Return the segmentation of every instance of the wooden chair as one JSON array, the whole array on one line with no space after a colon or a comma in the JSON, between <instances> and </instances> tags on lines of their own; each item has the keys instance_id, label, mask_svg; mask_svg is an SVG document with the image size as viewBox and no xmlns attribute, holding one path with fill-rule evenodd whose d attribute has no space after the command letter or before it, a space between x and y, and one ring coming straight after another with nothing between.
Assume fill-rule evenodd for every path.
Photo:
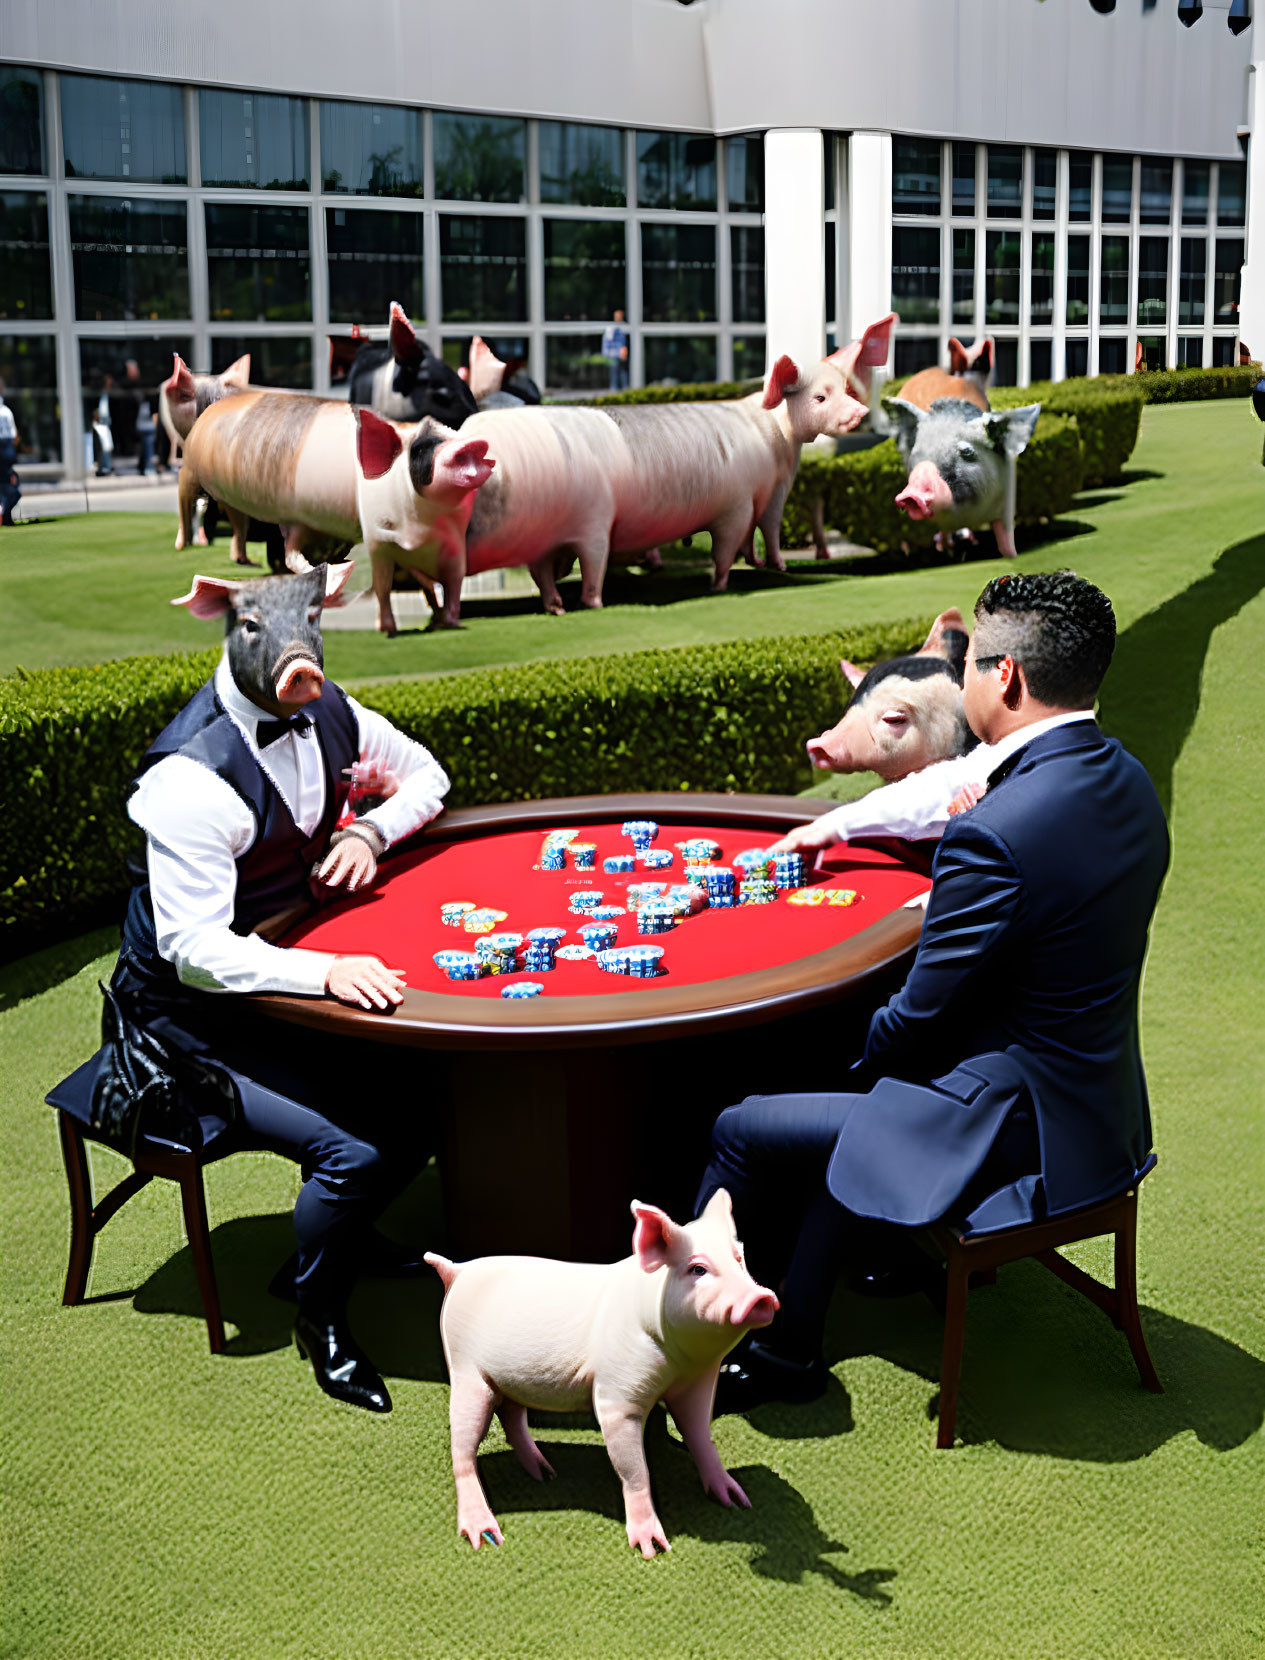
<instances>
[{"instance_id":1,"label":"wooden chair","mask_svg":"<svg viewBox=\"0 0 1265 1660\"><path fill-rule=\"evenodd\" d=\"M62 1301L64 1305L79 1305L84 1299L97 1235L127 1202L155 1177L177 1182L212 1354L225 1352L225 1337L210 1244L202 1171L206 1165L236 1150L226 1122L215 1115L200 1115L204 1146L196 1152L182 1151L153 1140L137 1148L132 1169L94 1206L86 1142L99 1139L91 1126L89 1108L97 1061L96 1055L48 1093L47 1102L58 1110L59 1131L69 1190L71 1217L70 1257Z\"/></svg>"},{"instance_id":2,"label":"wooden chair","mask_svg":"<svg viewBox=\"0 0 1265 1660\"><path fill-rule=\"evenodd\" d=\"M1044 1221L975 1236L949 1223L935 1223L921 1235L946 1262L945 1317L941 1370L941 1386L936 1447L953 1447L960 1371L965 1334L966 1298L970 1283L993 1283L999 1266L1032 1256L1103 1310L1127 1338L1144 1387L1155 1393L1163 1392L1145 1342L1138 1311L1136 1269L1137 1182L1118 1197ZM1114 1235L1114 1289L1108 1288L1060 1255L1059 1247L1107 1234ZM1156 1164L1153 1154L1143 1169L1143 1177Z\"/></svg>"}]
</instances>

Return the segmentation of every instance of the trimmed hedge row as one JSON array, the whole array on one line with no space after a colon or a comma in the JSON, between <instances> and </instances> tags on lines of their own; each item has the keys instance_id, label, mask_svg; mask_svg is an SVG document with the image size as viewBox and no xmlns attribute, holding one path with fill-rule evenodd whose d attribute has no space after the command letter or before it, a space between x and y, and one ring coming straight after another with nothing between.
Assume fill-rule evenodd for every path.
<instances>
[{"instance_id":1,"label":"trimmed hedge row","mask_svg":"<svg viewBox=\"0 0 1265 1660\"><path fill-rule=\"evenodd\" d=\"M1118 384L1103 387L1097 379L1077 379L1058 382L1039 382L1024 388L991 389L989 398L994 408L1011 408L1039 401L1045 414L1071 416L1076 422L1082 448L1082 487L1094 488L1117 479L1136 445L1144 399L1133 382L1139 377L1112 377Z\"/></svg>"},{"instance_id":2,"label":"trimmed hedge row","mask_svg":"<svg viewBox=\"0 0 1265 1660\"><path fill-rule=\"evenodd\" d=\"M1131 375L1108 375L1080 380L1076 384L1132 387L1140 391L1146 403L1163 403L1249 396L1262 371L1260 362L1252 364L1202 368L1186 367L1160 371L1145 371Z\"/></svg>"},{"instance_id":3,"label":"trimmed hedge row","mask_svg":"<svg viewBox=\"0 0 1265 1660\"><path fill-rule=\"evenodd\" d=\"M742 398L761 388L764 383L760 378L741 382L684 383L672 385L655 385L596 396L581 401L598 406L609 405L717 401Z\"/></svg>"},{"instance_id":4,"label":"trimmed hedge row","mask_svg":"<svg viewBox=\"0 0 1265 1660\"><path fill-rule=\"evenodd\" d=\"M815 497L823 500L825 523L856 543L885 553L905 545L912 550L932 545L935 526L908 520L894 505L908 478L895 444L889 441L865 450L832 457L805 450L783 514L782 539L786 547L803 547L812 541L811 509ZM1075 419L1043 410L1032 440L1018 461L1017 523L1032 524L1066 511L1082 485L1082 446Z\"/></svg>"},{"instance_id":5,"label":"trimmed hedge row","mask_svg":"<svg viewBox=\"0 0 1265 1660\"><path fill-rule=\"evenodd\" d=\"M917 647L927 634L930 618L865 629L560 661L348 688L432 750L453 777L452 806L629 789L794 792L809 782L803 739L837 719L846 695L837 661L872 662ZM149 743L214 670L218 651L173 657L138 657L95 667L21 673L0 683L0 809L7 830L0 853L0 951L8 957L35 944L43 920L84 917L127 887L126 860L140 851L140 835L125 814L128 786Z\"/></svg>"}]
</instances>

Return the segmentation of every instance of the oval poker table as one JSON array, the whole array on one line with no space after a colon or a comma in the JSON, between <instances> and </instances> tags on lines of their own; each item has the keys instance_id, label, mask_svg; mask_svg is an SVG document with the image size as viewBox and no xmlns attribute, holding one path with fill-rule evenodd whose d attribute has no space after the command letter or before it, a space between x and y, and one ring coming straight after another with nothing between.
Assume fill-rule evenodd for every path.
<instances>
[{"instance_id":1,"label":"oval poker table","mask_svg":"<svg viewBox=\"0 0 1265 1660\"><path fill-rule=\"evenodd\" d=\"M450 1247L465 1255L504 1250L599 1260L627 1253L634 1195L682 1213L690 1208L716 1113L748 1093L846 1087L846 1068L859 1052L869 1014L899 981L918 941L934 843L842 844L806 861L805 888L823 892L820 904L793 904L780 892L774 904L703 910L664 934L642 939L632 910L617 918L618 943L662 946L661 970L652 980L605 973L592 960L560 961L551 972L450 982L432 960L437 950L473 949L475 936L441 922L440 905L461 900L506 913L496 932L563 926L572 945L585 918L568 909L573 892L600 889L605 904L625 906L630 882L683 880L678 842L697 835L719 842L725 864L831 806L796 796L651 795L582 797L453 810L387 860L369 893L272 920L262 932L282 945L377 955L407 977L404 1001L390 1014L367 1013L326 1000L268 995L251 1000L270 1019L417 1049L418 1097L445 1110L446 1133L440 1162ZM661 826L655 847L673 852L672 868L610 876L602 859L632 850L621 823L637 817ZM597 844L595 871L543 871L539 858L546 833L562 828ZM506 984L525 978L544 985L543 995L517 1002L499 995Z\"/></svg>"}]
</instances>

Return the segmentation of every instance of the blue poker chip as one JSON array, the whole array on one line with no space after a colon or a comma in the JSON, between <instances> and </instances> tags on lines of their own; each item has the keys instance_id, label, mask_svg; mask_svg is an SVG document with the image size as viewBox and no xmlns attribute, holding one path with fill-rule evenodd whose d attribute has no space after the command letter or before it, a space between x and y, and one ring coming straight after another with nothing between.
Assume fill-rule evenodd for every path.
<instances>
[{"instance_id":1,"label":"blue poker chip","mask_svg":"<svg viewBox=\"0 0 1265 1660\"><path fill-rule=\"evenodd\" d=\"M652 870L666 869L672 866L674 862L674 854L668 849L648 848L640 852L638 856L643 867Z\"/></svg>"},{"instance_id":2,"label":"blue poker chip","mask_svg":"<svg viewBox=\"0 0 1265 1660\"><path fill-rule=\"evenodd\" d=\"M631 854L618 854L603 859L603 871L608 874L625 874L633 872L635 868L635 857Z\"/></svg>"},{"instance_id":3,"label":"blue poker chip","mask_svg":"<svg viewBox=\"0 0 1265 1660\"><path fill-rule=\"evenodd\" d=\"M566 869L566 858L565 849L561 846L550 846L543 850L540 857L540 868L547 871L560 871Z\"/></svg>"},{"instance_id":4,"label":"blue poker chip","mask_svg":"<svg viewBox=\"0 0 1265 1660\"><path fill-rule=\"evenodd\" d=\"M528 942L553 942L555 945L566 937L567 929L563 927L541 927L530 930L526 937Z\"/></svg>"},{"instance_id":5,"label":"blue poker chip","mask_svg":"<svg viewBox=\"0 0 1265 1660\"><path fill-rule=\"evenodd\" d=\"M629 973L630 948L612 948L596 953L597 966L604 972L621 973Z\"/></svg>"},{"instance_id":6,"label":"blue poker chip","mask_svg":"<svg viewBox=\"0 0 1265 1660\"><path fill-rule=\"evenodd\" d=\"M569 943L558 947L556 956L559 961L578 961L592 959L595 954L593 950L581 944Z\"/></svg>"},{"instance_id":7,"label":"blue poker chip","mask_svg":"<svg viewBox=\"0 0 1265 1660\"><path fill-rule=\"evenodd\" d=\"M601 904L605 894L600 890L580 890L570 895L569 910L573 913L588 912Z\"/></svg>"},{"instance_id":8,"label":"blue poker chip","mask_svg":"<svg viewBox=\"0 0 1265 1660\"><path fill-rule=\"evenodd\" d=\"M500 994L503 999L518 1000L531 998L541 995L544 991L544 986L538 982L530 981L511 982L500 989Z\"/></svg>"},{"instance_id":9,"label":"blue poker chip","mask_svg":"<svg viewBox=\"0 0 1265 1660\"><path fill-rule=\"evenodd\" d=\"M634 847L639 850L649 847L657 839L659 832L658 822L647 820L628 820L622 824L622 834L633 842Z\"/></svg>"},{"instance_id":10,"label":"blue poker chip","mask_svg":"<svg viewBox=\"0 0 1265 1660\"><path fill-rule=\"evenodd\" d=\"M595 907L588 913L594 922L609 922L627 914L626 907L615 905Z\"/></svg>"}]
</instances>

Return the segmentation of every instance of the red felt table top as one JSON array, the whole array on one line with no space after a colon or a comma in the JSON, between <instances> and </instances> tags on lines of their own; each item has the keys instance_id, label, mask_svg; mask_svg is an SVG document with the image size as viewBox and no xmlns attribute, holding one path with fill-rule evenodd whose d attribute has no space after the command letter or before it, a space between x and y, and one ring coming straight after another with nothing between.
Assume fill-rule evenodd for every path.
<instances>
[{"instance_id":1,"label":"red felt table top","mask_svg":"<svg viewBox=\"0 0 1265 1660\"><path fill-rule=\"evenodd\" d=\"M577 929L588 919L568 911L569 895L584 888L602 890L604 904L626 905L629 883L683 881L681 856L674 843L703 835L721 844L723 864L745 849L768 845L775 838L746 827L664 823L655 846L674 851L670 870L611 875L602 870L602 858L631 851L618 822L576 819L573 826L597 846L596 870L549 872L537 868L545 831L540 827L430 843L385 865L378 882L368 895L336 903L289 931L279 943L335 953L373 953L405 974L409 987L468 998L498 998L509 976L488 976L473 982L451 982L432 961L433 953L444 949L473 950L476 936L440 923L440 904L461 899L508 913L494 930L525 934L540 926L567 927L565 943L581 943ZM662 976L648 981L600 971L593 960L559 961L553 971L512 976L540 981L548 995L587 996L666 984L697 984L780 966L841 943L930 888L930 878L885 849L840 844L819 857L816 869L806 874L805 886L856 890L855 905L792 906L781 892L774 904L709 910L681 921L665 935L639 936L633 911L618 919L618 946L650 944L663 947Z\"/></svg>"}]
</instances>

